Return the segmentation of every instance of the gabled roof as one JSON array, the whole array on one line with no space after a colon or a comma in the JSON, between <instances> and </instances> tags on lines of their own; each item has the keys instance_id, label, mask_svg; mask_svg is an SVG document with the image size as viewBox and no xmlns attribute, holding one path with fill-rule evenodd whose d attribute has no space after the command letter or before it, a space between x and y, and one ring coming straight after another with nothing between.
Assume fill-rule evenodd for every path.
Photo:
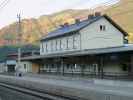
<instances>
[{"instance_id":1,"label":"gabled roof","mask_svg":"<svg viewBox=\"0 0 133 100\"><path fill-rule=\"evenodd\" d=\"M102 16L107 19L110 23L120 31L124 36L128 36L128 33L121 27L115 22L110 18L112 17L109 17L109 16L105 14L105 15Z\"/></svg>"},{"instance_id":2,"label":"gabled roof","mask_svg":"<svg viewBox=\"0 0 133 100\"><path fill-rule=\"evenodd\" d=\"M103 15L101 16L96 16L93 18L82 21L78 23L73 24L59 28L56 30L49 33L47 33L49 34L41 39L41 40L45 40L53 38L60 36L63 36L71 33L74 32L78 31L87 26L93 23L94 22L95 22L100 19L104 17L106 19L115 27L122 33L126 36L129 34L125 31L117 24L108 16L107 15Z\"/></svg>"}]
</instances>

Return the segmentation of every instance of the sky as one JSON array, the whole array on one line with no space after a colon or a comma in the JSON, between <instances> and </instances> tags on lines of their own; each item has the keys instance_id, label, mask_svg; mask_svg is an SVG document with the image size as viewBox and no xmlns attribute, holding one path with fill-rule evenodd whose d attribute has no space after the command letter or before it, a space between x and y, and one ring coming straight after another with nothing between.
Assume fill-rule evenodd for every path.
<instances>
[{"instance_id":1,"label":"sky","mask_svg":"<svg viewBox=\"0 0 133 100\"><path fill-rule=\"evenodd\" d=\"M23 19L24 18L36 18L42 15L52 14L63 10L70 9L91 9L96 7L97 5L102 4L109 5L117 2L120 0L0 0L0 28L1 28L13 22L17 21L17 14L20 13ZM8 2L3 2L6 1Z\"/></svg>"}]
</instances>

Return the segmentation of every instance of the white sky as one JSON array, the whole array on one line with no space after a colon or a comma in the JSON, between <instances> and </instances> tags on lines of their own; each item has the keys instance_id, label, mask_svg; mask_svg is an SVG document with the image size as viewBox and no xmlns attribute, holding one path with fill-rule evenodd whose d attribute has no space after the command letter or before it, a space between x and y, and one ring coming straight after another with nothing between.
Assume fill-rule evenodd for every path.
<instances>
[{"instance_id":1,"label":"white sky","mask_svg":"<svg viewBox=\"0 0 133 100\"><path fill-rule=\"evenodd\" d=\"M0 28L4 27L4 26L9 24L17 20L16 15L18 14L16 13L21 13L21 14L23 18L38 17L41 15L50 14L64 10L69 9L88 9L94 7L99 4L104 3L104 4L113 3L111 2L115 3L119 1L120 0L10 0L10 2L3 8L1 9L0 7ZM5 0L0 0L0 5L1 3Z\"/></svg>"}]
</instances>

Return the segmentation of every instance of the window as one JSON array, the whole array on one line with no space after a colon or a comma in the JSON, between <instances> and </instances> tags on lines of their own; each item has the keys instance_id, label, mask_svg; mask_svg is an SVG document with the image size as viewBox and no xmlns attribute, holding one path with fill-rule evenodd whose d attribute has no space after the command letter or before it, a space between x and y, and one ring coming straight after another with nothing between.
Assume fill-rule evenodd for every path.
<instances>
[{"instance_id":1,"label":"window","mask_svg":"<svg viewBox=\"0 0 133 100\"><path fill-rule=\"evenodd\" d=\"M77 69L77 64L74 64L74 68Z\"/></svg>"},{"instance_id":2,"label":"window","mask_svg":"<svg viewBox=\"0 0 133 100\"><path fill-rule=\"evenodd\" d=\"M73 37L73 49L76 49L77 47L77 38L75 34Z\"/></svg>"},{"instance_id":3,"label":"window","mask_svg":"<svg viewBox=\"0 0 133 100\"><path fill-rule=\"evenodd\" d=\"M128 39L124 39L124 43L127 44L128 44Z\"/></svg>"},{"instance_id":4,"label":"window","mask_svg":"<svg viewBox=\"0 0 133 100\"><path fill-rule=\"evenodd\" d=\"M47 44L47 48L49 53L51 50L51 41L48 41Z\"/></svg>"},{"instance_id":5,"label":"window","mask_svg":"<svg viewBox=\"0 0 133 100\"><path fill-rule=\"evenodd\" d=\"M48 44L46 42L46 52L48 52Z\"/></svg>"},{"instance_id":6,"label":"window","mask_svg":"<svg viewBox=\"0 0 133 100\"><path fill-rule=\"evenodd\" d=\"M80 42L79 35L74 35L73 38L73 49L78 49L80 45Z\"/></svg>"},{"instance_id":7,"label":"window","mask_svg":"<svg viewBox=\"0 0 133 100\"><path fill-rule=\"evenodd\" d=\"M43 48L43 50L41 51L46 52L46 45L45 44L47 43L43 42L42 44Z\"/></svg>"},{"instance_id":8,"label":"window","mask_svg":"<svg viewBox=\"0 0 133 100\"><path fill-rule=\"evenodd\" d=\"M70 64L65 65L67 66L67 69L71 69Z\"/></svg>"},{"instance_id":9,"label":"window","mask_svg":"<svg viewBox=\"0 0 133 100\"><path fill-rule=\"evenodd\" d=\"M73 38L74 37L71 36L67 37L67 49L69 49L69 50L73 48Z\"/></svg>"},{"instance_id":10,"label":"window","mask_svg":"<svg viewBox=\"0 0 133 100\"><path fill-rule=\"evenodd\" d=\"M51 51L53 51L53 41L51 39Z\"/></svg>"},{"instance_id":11,"label":"window","mask_svg":"<svg viewBox=\"0 0 133 100\"><path fill-rule=\"evenodd\" d=\"M58 41L56 39L56 52L57 50L58 46L57 48L58 44Z\"/></svg>"},{"instance_id":12,"label":"window","mask_svg":"<svg viewBox=\"0 0 133 100\"><path fill-rule=\"evenodd\" d=\"M60 38L60 50L62 49L61 44L62 44L61 41L62 42Z\"/></svg>"},{"instance_id":13,"label":"window","mask_svg":"<svg viewBox=\"0 0 133 100\"><path fill-rule=\"evenodd\" d=\"M24 64L24 69L26 69L26 64Z\"/></svg>"},{"instance_id":14,"label":"window","mask_svg":"<svg viewBox=\"0 0 133 100\"><path fill-rule=\"evenodd\" d=\"M61 50L64 50L65 48L65 41L63 37L61 40Z\"/></svg>"},{"instance_id":15,"label":"window","mask_svg":"<svg viewBox=\"0 0 133 100\"><path fill-rule=\"evenodd\" d=\"M44 51L44 47L42 42L41 44L41 51L43 54Z\"/></svg>"},{"instance_id":16,"label":"window","mask_svg":"<svg viewBox=\"0 0 133 100\"><path fill-rule=\"evenodd\" d=\"M60 39L58 39L57 42L57 50L60 50Z\"/></svg>"},{"instance_id":17,"label":"window","mask_svg":"<svg viewBox=\"0 0 133 100\"><path fill-rule=\"evenodd\" d=\"M46 69L50 68L49 67L48 64L45 65Z\"/></svg>"},{"instance_id":18,"label":"window","mask_svg":"<svg viewBox=\"0 0 133 100\"><path fill-rule=\"evenodd\" d=\"M67 45L67 50L68 48L68 38L69 40L68 36L66 39Z\"/></svg>"},{"instance_id":19,"label":"window","mask_svg":"<svg viewBox=\"0 0 133 100\"><path fill-rule=\"evenodd\" d=\"M115 61L119 60L118 59L118 56L114 54L115 55L112 55L110 56L110 60Z\"/></svg>"},{"instance_id":20,"label":"window","mask_svg":"<svg viewBox=\"0 0 133 100\"><path fill-rule=\"evenodd\" d=\"M56 51L56 40L53 40L53 51Z\"/></svg>"},{"instance_id":21,"label":"window","mask_svg":"<svg viewBox=\"0 0 133 100\"><path fill-rule=\"evenodd\" d=\"M126 64L122 64L122 70L124 71L128 71L128 66Z\"/></svg>"},{"instance_id":22,"label":"window","mask_svg":"<svg viewBox=\"0 0 133 100\"><path fill-rule=\"evenodd\" d=\"M105 31L106 30L106 26L104 25L100 25L100 31Z\"/></svg>"},{"instance_id":23,"label":"window","mask_svg":"<svg viewBox=\"0 0 133 100\"><path fill-rule=\"evenodd\" d=\"M51 64L51 68L54 69L55 68L54 64Z\"/></svg>"}]
</instances>

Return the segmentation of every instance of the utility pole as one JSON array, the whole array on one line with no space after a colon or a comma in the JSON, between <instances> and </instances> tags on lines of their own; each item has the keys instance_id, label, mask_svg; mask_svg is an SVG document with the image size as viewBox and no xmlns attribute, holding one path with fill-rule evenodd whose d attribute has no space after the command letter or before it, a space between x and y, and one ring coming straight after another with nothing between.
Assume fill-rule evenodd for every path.
<instances>
[{"instance_id":1,"label":"utility pole","mask_svg":"<svg viewBox=\"0 0 133 100\"><path fill-rule=\"evenodd\" d=\"M21 45L22 39L21 26L21 15L19 14L17 14L18 21L17 26L17 32L18 30L17 39L17 44L20 45Z\"/></svg>"},{"instance_id":2,"label":"utility pole","mask_svg":"<svg viewBox=\"0 0 133 100\"><path fill-rule=\"evenodd\" d=\"M18 57L17 68L16 69L18 70L15 70L19 72L20 71L21 63L21 44L22 40L21 42L22 37L21 30L21 15L19 14L17 14L18 21L17 26L17 32L18 30L17 34L18 32L17 38L17 42L16 40L18 47L19 45L18 52Z\"/></svg>"}]
</instances>

